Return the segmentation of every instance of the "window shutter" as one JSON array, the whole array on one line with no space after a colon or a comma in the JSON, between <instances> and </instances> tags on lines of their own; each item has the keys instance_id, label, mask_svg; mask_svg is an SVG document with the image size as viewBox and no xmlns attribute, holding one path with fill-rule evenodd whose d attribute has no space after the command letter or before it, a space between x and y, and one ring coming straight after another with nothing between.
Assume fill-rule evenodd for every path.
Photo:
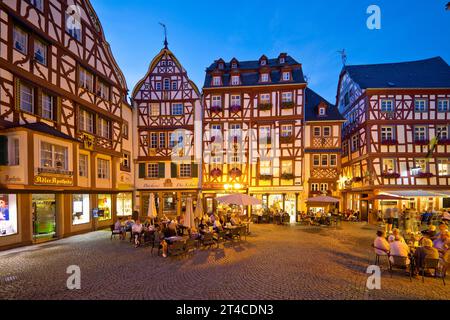
<instances>
[{"instance_id":1,"label":"window shutter","mask_svg":"<svg viewBox=\"0 0 450 320\"><path fill-rule=\"evenodd\" d=\"M171 178L177 178L178 176L178 167L176 163L171 163Z\"/></svg>"},{"instance_id":2,"label":"window shutter","mask_svg":"<svg viewBox=\"0 0 450 320\"><path fill-rule=\"evenodd\" d=\"M160 163L158 164L159 168L159 172L158 177L161 178L165 178L165 163Z\"/></svg>"},{"instance_id":3,"label":"window shutter","mask_svg":"<svg viewBox=\"0 0 450 320\"><path fill-rule=\"evenodd\" d=\"M139 178L142 179L146 177L146 164L144 163L140 163L139 166Z\"/></svg>"},{"instance_id":4,"label":"window shutter","mask_svg":"<svg viewBox=\"0 0 450 320\"><path fill-rule=\"evenodd\" d=\"M0 136L0 165L4 166L8 165L8 140L7 136Z\"/></svg>"},{"instance_id":5,"label":"window shutter","mask_svg":"<svg viewBox=\"0 0 450 320\"><path fill-rule=\"evenodd\" d=\"M35 114L36 114L41 117L42 117L42 96L43 94L41 89L37 89L37 103L35 104L36 106Z\"/></svg>"},{"instance_id":6,"label":"window shutter","mask_svg":"<svg viewBox=\"0 0 450 320\"><path fill-rule=\"evenodd\" d=\"M14 89L15 97L15 107L16 111L19 111L20 109L20 81L21 80L17 79L15 81L15 91Z\"/></svg>"},{"instance_id":7,"label":"window shutter","mask_svg":"<svg viewBox=\"0 0 450 320\"><path fill-rule=\"evenodd\" d=\"M198 168L199 170L198 164L194 163L192 165L192 170L191 168L192 173L192 177L194 178L198 178L199 173L198 172Z\"/></svg>"},{"instance_id":8,"label":"window shutter","mask_svg":"<svg viewBox=\"0 0 450 320\"><path fill-rule=\"evenodd\" d=\"M62 101L60 97L58 96L55 97L56 101L56 104L54 112L54 121L55 121L60 125L62 121L61 117L62 105Z\"/></svg>"}]
</instances>

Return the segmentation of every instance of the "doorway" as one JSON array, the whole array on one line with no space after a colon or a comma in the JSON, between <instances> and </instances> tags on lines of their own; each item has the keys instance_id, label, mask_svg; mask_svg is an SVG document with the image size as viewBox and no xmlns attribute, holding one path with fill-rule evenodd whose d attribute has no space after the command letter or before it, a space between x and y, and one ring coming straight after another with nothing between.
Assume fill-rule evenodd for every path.
<instances>
[{"instance_id":1,"label":"doorway","mask_svg":"<svg viewBox=\"0 0 450 320\"><path fill-rule=\"evenodd\" d=\"M33 228L33 238L35 242L49 241L56 238L56 194L32 194L32 206Z\"/></svg>"}]
</instances>

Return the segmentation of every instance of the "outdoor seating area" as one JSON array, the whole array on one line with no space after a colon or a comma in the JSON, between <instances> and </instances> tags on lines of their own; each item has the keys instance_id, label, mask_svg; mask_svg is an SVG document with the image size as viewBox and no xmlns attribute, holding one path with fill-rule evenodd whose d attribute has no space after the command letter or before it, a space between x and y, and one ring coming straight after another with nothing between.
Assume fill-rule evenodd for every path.
<instances>
[{"instance_id":1,"label":"outdoor seating area","mask_svg":"<svg viewBox=\"0 0 450 320\"><path fill-rule=\"evenodd\" d=\"M376 238L372 246L375 254L375 264L379 266L387 265L392 278L395 270L402 270L413 282L413 278L421 278L424 283L426 277L431 277L441 279L443 284L446 285L446 279L450 263L450 234L448 230L448 225L446 221L441 221L438 229L434 226L429 227L418 232L411 232L409 229L402 232L399 228L389 229L389 224L386 224L388 231L378 230Z\"/></svg>"},{"instance_id":2,"label":"outdoor seating area","mask_svg":"<svg viewBox=\"0 0 450 320\"><path fill-rule=\"evenodd\" d=\"M199 195L198 204L194 212L193 206L193 202L191 198L187 198L187 207L183 216L179 216L175 219L170 219L166 216L159 217L155 207L154 196L151 194L148 212L147 216L142 219L133 220L131 216L126 219L119 218L114 225L110 225L111 233L111 240L118 237L123 241L128 240L135 248L144 247L151 247L152 255L155 251L158 256L169 257L185 256L191 254L200 249L208 249L217 248L221 245L228 243L234 244L242 241L246 241L249 234L251 221L247 218L234 214L212 214L209 216L203 212L202 202ZM243 201L253 201L249 196L243 197L235 197L230 199L231 203L242 205Z\"/></svg>"}]
</instances>

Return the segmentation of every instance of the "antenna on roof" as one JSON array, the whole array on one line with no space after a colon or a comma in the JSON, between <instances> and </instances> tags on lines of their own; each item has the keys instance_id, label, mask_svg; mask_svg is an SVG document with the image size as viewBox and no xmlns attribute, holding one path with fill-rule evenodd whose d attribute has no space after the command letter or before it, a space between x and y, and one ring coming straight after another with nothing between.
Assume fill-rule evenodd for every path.
<instances>
[{"instance_id":1,"label":"antenna on roof","mask_svg":"<svg viewBox=\"0 0 450 320\"><path fill-rule=\"evenodd\" d=\"M168 49L167 31L167 29L166 25L160 22L159 24L164 28L164 33L165 39L164 43L165 49Z\"/></svg>"},{"instance_id":2,"label":"antenna on roof","mask_svg":"<svg viewBox=\"0 0 450 320\"><path fill-rule=\"evenodd\" d=\"M336 52L339 53L341 56L341 58L343 66L345 67L347 62L347 54L345 50L346 49L342 49L342 50Z\"/></svg>"}]
</instances>

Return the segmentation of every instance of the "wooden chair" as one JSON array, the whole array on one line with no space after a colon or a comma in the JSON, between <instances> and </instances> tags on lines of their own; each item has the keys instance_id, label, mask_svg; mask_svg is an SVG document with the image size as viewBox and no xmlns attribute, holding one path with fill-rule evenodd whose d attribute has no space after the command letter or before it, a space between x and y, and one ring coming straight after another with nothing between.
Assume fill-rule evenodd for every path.
<instances>
[{"instance_id":1,"label":"wooden chair","mask_svg":"<svg viewBox=\"0 0 450 320\"><path fill-rule=\"evenodd\" d=\"M422 263L422 265L417 267L419 267L419 273L421 273L422 277L422 281L424 284L425 280L425 272L428 270L433 270L434 272L435 278L437 278L437 277L439 266L440 259L432 259L426 258ZM445 286L445 278L442 278L444 284Z\"/></svg>"},{"instance_id":2,"label":"wooden chair","mask_svg":"<svg viewBox=\"0 0 450 320\"><path fill-rule=\"evenodd\" d=\"M201 243L203 247L207 247L211 248L211 246L215 244L214 238L212 233L205 233L202 240L201 239Z\"/></svg>"},{"instance_id":3,"label":"wooden chair","mask_svg":"<svg viewBox=\"0 0 450 320\"><path fill-rule=\"evenodd\" d=\"M196 240L192 239L188 239L186 242L185 246L185 250L186 254L193 253L197 248L197 244Z\"/></svg>"},{"instance_id":4,"label":"wooden chair","mask_svg":"<svg viewBox=\"0 0 450 320\"><path fill-rule=\"evenodd\" d=\"M111 240L112 240L114 236L114 239L117 235L121 236L122 232L121 230L117 230L115 229L115 225L110 225L111 235Z\"/></svg>"},{"instance_id":5,"label":"wooden chair","mask_svg":"<svg viewBox=\"0 0 450 320\"><path fill-rule=\"evenodd\" d=\"M172 244L168 246L168 254L171 256L181 256L185 254L186 253L185 246L185 242L181 241L177 241Z\"/></svg>"},{"instance_id":6,"label":"wooden chair","mask_svg":"<svg viewBox=\"0 0 450 320\"><path fill-rule=\"evenodd\" d=\"M410 267L410 271L409 273L410 277L410 281L412 281L412 275L413 271L411 267L407 263L408 258L407 257L391 255L389 258L389 268L390 274L392 279L393 273L393 269L408 270L408 267ZM391 258L393 259L393 263L390 259Z\"/></svg>"},{"instance_id":7,"label":"wooden chair","mask_svg":"<svg viewBox=\"0 0 450 320\"><path fill-rule=\"evenodd\" d=\"M161 245L162 241L164 241L164 239L159 239L161 238L156 239L155 236L155 234L153 234L152 247L151 253L153 256L153 251L156 247L157 251L157 255L159 256L162 250Z\"/></svg>"},{"instance_id":8,"label":"wooden chair","mask_svg":"<svg viewBox=\"0 0 450 320\"><path fill-rule=\"evenodd\" d=\"M377 250L384 251L386 251L382 249L378 248L376 248L372 243L372 249L373 247L376 256L375 263L376 266L380 266L381 260L382 258L386 258L388 263L388 265L390 265L389 256L389 252L386 252L386 254L381 255L377 253Z\"/></svg>"},{"instance_id":9,"label":"wooden chair","mask_svg":"<svg viewBox=\"0 0 450 320\"><path fill-rule=\"evenodd\" d=\"M227 240L227 231L223 230L218 232L217 231L215 239L217 243L217 247L219 247L221 242L223 241L225 243Z\"/></svg>"}]
</instances>

